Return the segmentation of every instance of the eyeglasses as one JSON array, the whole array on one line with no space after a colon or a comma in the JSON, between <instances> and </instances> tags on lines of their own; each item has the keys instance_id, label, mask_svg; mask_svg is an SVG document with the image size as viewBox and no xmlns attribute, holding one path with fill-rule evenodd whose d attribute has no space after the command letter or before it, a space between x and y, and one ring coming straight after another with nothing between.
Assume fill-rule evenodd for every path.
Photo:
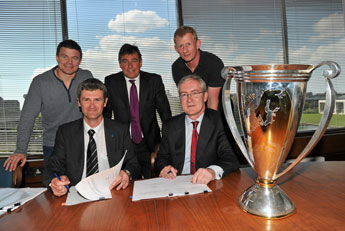
<instances>
[{"instance_id":1,"label":"eyeglasses","mask_svg":"<svg viewBox=\"0 0 345 231\"><path fill-rule=\"evenodd\" d=\"M192 98L195 98L200 94L205 92L192 91L191 93L180 93L180 95L179 95L181 99L187 99L188 97L188 96Z\"/></svg>"}]
</instances>

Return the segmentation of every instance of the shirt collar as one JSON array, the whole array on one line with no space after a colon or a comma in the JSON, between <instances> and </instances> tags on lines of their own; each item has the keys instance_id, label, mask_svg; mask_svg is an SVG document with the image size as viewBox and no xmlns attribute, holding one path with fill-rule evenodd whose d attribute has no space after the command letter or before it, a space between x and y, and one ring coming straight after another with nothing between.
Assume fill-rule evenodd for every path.
<instances>
[{"instance_id":1,"label":"shirt collar","mask_svg":"<svg viewBox=\"0 0 345 231\"><path fill-rule=\"evenodd\" d=\"M203 112L198 118L194 120L190 119L191 118L187 115L186 114L185 120L187 124L189 124L195 121L198 121L200 125L201 121L202 122L205 112Z\"/></svg>"},{"instance_id":2,"label":"shirt collar","mask_svg":"<svg viewBox=\"0 0 345 231\"><path fill-rule=\"evenodd\" d=\"M86 120L83 120L84 130L84 132L88 133L89 130L92 129L96 132L95 133L99 132L100 130L104 129L104 117L101 122L97 127L92 128L84 121Z\"/></svg>"},{"instance_id":3,"label":"shirt collar","mask_svg":"<svg viewBox=\"0 0 345 231\"><path fill-rule=\"evenodd\" d=\"M139 75L137 77L133 78L128 78L128 77L124 75L125 79L129 82L131 80L135 80L135 81L139 80L140 76L140 72Z\"/></svg>"}]
</instances>

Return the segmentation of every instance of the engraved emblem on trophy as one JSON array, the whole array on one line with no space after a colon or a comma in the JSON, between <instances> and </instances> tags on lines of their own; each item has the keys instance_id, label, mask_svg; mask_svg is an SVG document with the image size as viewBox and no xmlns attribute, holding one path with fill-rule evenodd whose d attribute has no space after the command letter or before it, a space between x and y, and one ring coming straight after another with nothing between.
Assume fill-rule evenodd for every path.
<instances>
[{"instance_id":1,"label":"engraved emblem on trophy","mask_svg":"<svg viewBox=\"0 0 345 231\"><path fill-rule=\"evenodd\" d=\"M282 218L293 214L296 210L295 206L284 191L277 184L277 179L298 164L302 159L308 155L322 137L331 119L335 103L335 93L331 80L340 74L340 66L336 62L327 61L317 65L287 64L281 64L226 67L222 70L222 75L226 80L223 89L222 96L224 111L230 129L239 148L252 168L256 171L257 175L256 183L245 191L241 196L239 200L240 207L246 212L264 218ZM280 170L290 150L299 125L307 88L307 83L311 76L313 71L322 66L328 67L323 73L326 83L326 103L322 118L310 141L296 159L288 167L281 171ZM233 106L237 108L240 124L238 128L231 104L230 88L232 78L236 84L237 104Z\"/></svg>"}]
</instances>

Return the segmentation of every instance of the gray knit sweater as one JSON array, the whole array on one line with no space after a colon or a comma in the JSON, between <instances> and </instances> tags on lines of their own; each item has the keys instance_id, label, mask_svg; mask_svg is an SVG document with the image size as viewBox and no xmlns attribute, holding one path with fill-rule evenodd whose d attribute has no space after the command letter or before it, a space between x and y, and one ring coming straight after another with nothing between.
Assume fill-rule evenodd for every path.
<instances>
[{"instance_id":1,"label":"gray knit sweater","mask_svg":"<svg viewBox=\"0 0 345 231\"><path fill-rule=\"evenodd\" d=\"M41 111L42 118L43 136L43 145L53 147L54 145L57 128L62 124L81 118L82 116L77 103L77 88L80 82L86 79L93 77L90 71L79 69L76 75L71 82L68 90L62 81L55 76L54 71L57 66L52 69L37 76L33 80L31 84L22 109L21 116L17 131L18 133L15 153L20 153L27 154L28 144L32 133L35 119Z\"/></svg>"}]
</instances>

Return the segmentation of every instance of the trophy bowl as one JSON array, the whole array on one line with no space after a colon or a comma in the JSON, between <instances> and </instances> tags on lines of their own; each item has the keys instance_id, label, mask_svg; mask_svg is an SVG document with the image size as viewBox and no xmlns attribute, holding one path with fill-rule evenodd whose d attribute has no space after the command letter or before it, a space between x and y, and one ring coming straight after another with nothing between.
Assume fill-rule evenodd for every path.
<instances>
[{"instance_id":1,"label":"trophy bowl","mask_svg":"<svg viewBox=\"0 0 345 231\"><path fill-rule=\"evenodd\" d=\"M223 87L222 98L225 115L230 129L239 148L250 165L257 173L256 183L245 191L241 196L239 200L240 207L246 212L261 217L269 219L274 218L283 218L293 214L296 210L295 206L284 191L277 184L277 179L298 164L303 158L307 156L324 134L331 118L335 103L335 93L331 80L340 74L340 66L334 62L328 61L315 65L292 64L250 65L223 68L222 75L226 80ZM323 73L326 83L326 103L320 123L306 147L288 167L279 172L289 152L298 128L304 104L308 80L315 69L325 65L328 67ZM232 107L230 90L232 78L236 83L237 104L233 105L237 108L242 135L235 121L235 117Z\"/></svg>"}]
</instances>

